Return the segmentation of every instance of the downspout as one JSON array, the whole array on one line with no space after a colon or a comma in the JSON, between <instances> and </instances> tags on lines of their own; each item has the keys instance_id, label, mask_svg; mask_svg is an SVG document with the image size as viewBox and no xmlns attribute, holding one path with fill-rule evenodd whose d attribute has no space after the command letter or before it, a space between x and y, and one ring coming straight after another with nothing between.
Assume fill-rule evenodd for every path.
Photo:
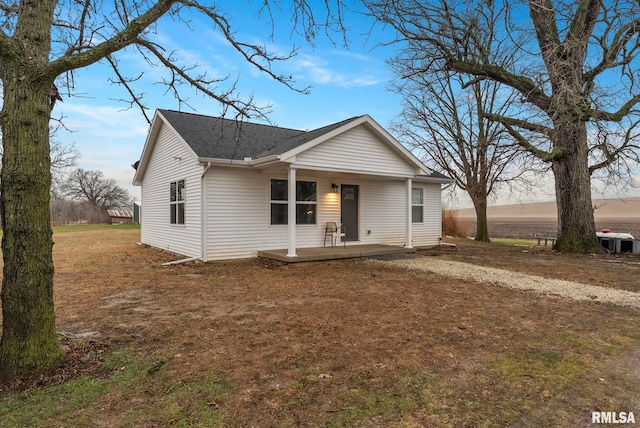
<instances>
[{"instance_id":1,"label":"downspout","mask_svg":"<svg viewBox=\"0 0 640 428\"><path fill-rule=\"evenodd\" d=\"M185 263L193 261L201 260L201 258L199 257L191 257L193 258L189 258L177 260L169 262L163 263L162 266L168 266L178 264Z\"/></svg>"},{"instance_id":2,"label":"downspout","mask_svg":"<svg viewBox=\"0 0 640 428\"><path fill-rule=\"evenodd\" d=\"M207 173L211 166L211 162L207 162L206 166L201 176L201 257L202 261L206 261L207 254L206 253L206 232L207 228L206 225L207 221L206 214L206 181L205 177Z\"/></svg>"}]
</instances>

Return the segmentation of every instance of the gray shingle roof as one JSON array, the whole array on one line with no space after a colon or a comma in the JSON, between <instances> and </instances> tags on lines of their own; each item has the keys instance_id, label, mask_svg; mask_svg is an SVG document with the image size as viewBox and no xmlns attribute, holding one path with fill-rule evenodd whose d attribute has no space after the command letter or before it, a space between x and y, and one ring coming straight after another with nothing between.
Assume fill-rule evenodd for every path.
<instances>
[{"instance_id":1,"label":"gray shingle roof","mask_svg":"<svg viewBox=\"0 0 640 428\"><path fill-rule=\"evenodd\" d=\"M352 118L311 131L305 131L227 119L169 110L158 110L181 136L197 155L202 158L241 160L247 157L255 159L272 155L278 155L301 145L335 129L357 118Z\"/></svg>"},{"instance_id":2,"label":"gray shingle roof","mask_svg":"<svg viewBox=\"0 0 640 428\"><path fill-rule=\"evenodd\" d=\"M434 171L432 171L427 177L431 178L440 179L452 180L453 181L451 178L441 173Z\"/></svg>"}]
</instances>

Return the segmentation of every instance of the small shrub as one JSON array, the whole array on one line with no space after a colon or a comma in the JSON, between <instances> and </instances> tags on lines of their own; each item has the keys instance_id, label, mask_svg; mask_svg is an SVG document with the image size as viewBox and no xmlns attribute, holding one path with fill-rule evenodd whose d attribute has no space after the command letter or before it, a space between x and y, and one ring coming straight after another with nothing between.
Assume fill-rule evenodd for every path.
<instances>
[{"instance_id":1,"label":"small shrub","mask_svg":"<svg viewBox=\"0 0 640 428\"><path fill-rule=\"evenodd\" d=\"M442 230L443 236L466 237L470 236L472 233L470 224L459 219L457 212L456 210L442 209Z\"/></svg>"}]
</instances>

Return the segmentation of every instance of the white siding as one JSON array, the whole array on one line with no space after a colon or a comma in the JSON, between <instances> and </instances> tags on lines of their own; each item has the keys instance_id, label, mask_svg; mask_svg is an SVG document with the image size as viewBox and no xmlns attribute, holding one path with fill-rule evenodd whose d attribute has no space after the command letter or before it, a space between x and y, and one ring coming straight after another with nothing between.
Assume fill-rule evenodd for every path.
<instances>
[{"instance_id":1,"label":"white siding","mask_svg":"<svg viewBox=\"0 0 640 428\"><path fill-rule=\"evenodd\" d=\"M206 231L206 260L254 257L258 250L286 249L288 244L287 225L270 225L270 178L286 179L286 176L272 176L241 168L212 167L206 175L206 215L208 225ZM347 245L368 244L404 245L406 225L406 182L402 180L387 181L320 178L311 174L303 174L299 170L297 180L317 181L318 199L317 225L298 225L296 230L297 248L323 246L325 224L329 221L340 222L340 194L331 192L331 183L359 185L359 242L347 242ZM423 187L425 200L424 223L413 223L413 246L438 245L440 236L440 184L414 184L414 187Z\"/></svg>"},{"instance_id":2,"label":"white siding","mask_svg":"<svg viewBox=\"0 0 640 428\"><path fill-rule=\"evenodd\" d=\"M403 179L385 182L369 181L360 183L360 240L364 244L405 245L406 213L405 205L406 197L406 183Z\"/></svg>"},{"instance_id":3,"label":"white siding","mask_svg":"<svg viewBox=\"0 0 640 428\"><path fill-rule=\"evenodd\" d=\"M440 184L426 184L413 182L413 187L416 188L420 187L423 188L424 202L423 223L413 223L413 227L413 247L438 245L442 236L441 201L441 188Z\"/></svg>"},{"instance_id":4,"label":"white siding","mask_svg":"<svg viewBox=\"0 0 640 428\"><path fill-rule=\"evenodd\" d=\"M406 245L406 181L401 180L393 181L362 181L360 189L360 238L362 244ZM422 187L424 191L424 223L412 223L412 243L413 247L438 245L441 235L440 184L419 184L414 182L413 187Z\"/></svg>"},{"instance_id":5,"label":"white siding","mask_svg":"<svg viewBox=\"0 0 640 428\"><path fill-rule=\"evenodd\" d=\"M270 225L270 182L271 178L286 179L286 176L272 176L247 169L215 166L211 168L206 175L206 259L211 260L252 257L256 255L258 250L282 249L288 246L287 225ZM298 173L297 181L315 181L318 187L316 225L298 225L296 230L297 248L323 246L324 228L327 221L339 221L339 195L331 192L331 181L325 178L320 178Z\"/></svg>"},{"instance_id":6,"label":"white siding","mask_svg":"<svg viewBox=\"0 0 640 428\"><path fill-rule=\"evenodd\" d=\"M196 163L195 155L168 127L163 126L160 132L143 178L141 191L142 203L145 207L144 216L141 227L141 242L146 244L190 257L199 257L201 253L201 190L201 183L200 178L203 168ZM170 182L185 179L185 225L170 225Z\"/></svg>"},{"instance_id":7,"label":"white siding","mask_svg":"<svg viewBox=\"0 0 640 428\"><path fill-rule=\"evenodd\" d=\"M303 152L296 156L295 165L309 167L314 169L333 170L349 172L357 172L390 175L412 175L416 173L415 166L405 161L385 143L363 125L361 125L345 132L310 149Z\"/></svg>"}]
</instances>

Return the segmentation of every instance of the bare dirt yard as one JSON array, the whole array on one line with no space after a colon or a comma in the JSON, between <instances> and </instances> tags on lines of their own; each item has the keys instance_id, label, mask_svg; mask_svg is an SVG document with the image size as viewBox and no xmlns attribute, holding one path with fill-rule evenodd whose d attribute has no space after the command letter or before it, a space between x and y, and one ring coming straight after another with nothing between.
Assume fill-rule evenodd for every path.
<instances>
[{"instance_id":1,"label":"bare dirt yard","mask_svg":"<svg viewBox=\"0 0 640 428\"><path fill-rule=\"evenodd\" d=\"M160 266L176 256L138 244L139 230L108 230L55 233L55 293L58 329L69 356L67 364L51 376L0 385L0 426L162 427L167 426L281 427L316 426L404 427L441 426L521 426L525 427L592 426L592 412L631 412L640 422L640 309L536 294L362 259L280 265L262 259ZM436 258L640 292L640 257L559 254L547 248L505 246L456 240L457 246L421 250L410 257Z\"/></svg>"}]
</instances>

